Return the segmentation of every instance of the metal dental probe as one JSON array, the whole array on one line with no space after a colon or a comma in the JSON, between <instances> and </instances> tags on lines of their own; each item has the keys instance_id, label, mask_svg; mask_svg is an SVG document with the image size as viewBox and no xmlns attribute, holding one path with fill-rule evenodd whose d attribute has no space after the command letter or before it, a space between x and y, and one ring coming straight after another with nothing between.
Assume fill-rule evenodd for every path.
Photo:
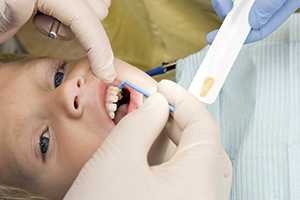
<instances>
[{"instance_id":1,"label":"metal dental probe","mask_svg":"<svg viewBox=\"0 0 300 200\"><path fill-rule=\"evenodd\" d=\"M51 26L50 30L48 34L48 37L52 39L54 39L58 36L57 35L61 22L56 19L54 19Z\"/></svg>"},{"instance_id":2,"label":"metal dental probe","mask_svg":"<svg viewBox=\"0 0 300 200\"><path fill-rule=\"evenodd\" d=\"M149 97L151 94L148 92L139 87L128 81L123 81L118 87L120 88L118 89L123 89L125 86L126 85L142 94L147 97ZM173 111L174 113L175 109L173 105L169 105L169 108L172 113Z\"/></svg>"}]
</instances>

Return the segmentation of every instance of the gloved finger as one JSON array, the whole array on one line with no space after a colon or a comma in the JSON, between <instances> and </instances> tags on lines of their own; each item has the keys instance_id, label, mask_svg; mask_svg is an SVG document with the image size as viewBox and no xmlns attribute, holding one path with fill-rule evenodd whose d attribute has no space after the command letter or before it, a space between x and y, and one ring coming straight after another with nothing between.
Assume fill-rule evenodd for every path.
<instances>
[{"instance_id":1,"label":"gloved finger","mask_svg":"<svg viewBox=\"0 0 300 200\"><path fill-rule=\"evenodd\" d=\"M106 5L108 8L109 8L111 4L111 0L103 0L103 1Z\"/></svg>"},{"instance_id":2,"label":"gloved finger","mask_svg":"<svg viewBox=\"0 0 300 200\"><path fill-rule=\"evenodd\" d=\"M209 179L208 181L216 187L218 187L217 185L219 185L219 190L217 191L216 191L219 196L215 199L222 199L227 200L229 196L231 188L232 178L232 165L230 160L224 149L221 149L221 159L223 160L220 160L220 167L214 172L210 169L208 169L210 173L216 173L221 172L220 176L217 176L215 180L217 181L215 182L211 182ZM211 188L214 189L216 188Z\"/></svg>"},{"instance_id":3,"label":"gloved finger","mask_svg":"<svg viewBox=\"0 0 300 200\"><path fill-rule=\"evenodd\" d=\"M7 40L15 34L22 26L24 24L28 21L32 14L34 10L34 0L30 0L26 1L22 0L7 0L5 1L0 1L0 43L1 43Z\"/></svg>"},{"instance_id":4,"label":"gloved finger","mask_svg":"<svg viewBox=\"0 0 300 200\"><path fill-rule=\"evenodd\" d=\"M221 150L221 155L223 159L224 173L224 177L227 185L230 185L231 184L232 172L232 165L230 159L224 149ZM230 191L230 188L229 188L226 189L225 187L226 191Z\"/></svg>"},{"instance_id":5,"label":"gloved finger","mask_svg":"<svg viewBox=\"0 0 300 200\"><path fill-rule=\"evenodd\" d=\"M289 16L297 10L300 6L300 1L286 1L280 9L273 14L273 15L267 23L258 29L251 29L251 30L245 42L245 44L250 43L264 39L272 33L286 21ZM249 24L250 22L251 17L249 15ZM251 26L258 26L258 24L255 24ZM253 20L252 23L254 23Z\"/></svg>"},{"instance_id":6,"label":"gloved finger","mask_svg":"<svg viewBox=\"0 0 300 200\"><path fill-rule=\"evenodd\" d=\"M211 194L215 195L213 199L227 199L230 190L232 169L230 161L220 144L219 130L214 120L208 111L202 103L187 91L175 83L170 81L161 81L158 86L158 92L162 93L168 100L171 104L175 106L174 119L182 130L183 130L180 138L179 145L175 154L168 163L160 166L153 167L153 171L159 173L167 171L175 177L174 180L183 180L187 183L195 183L193 184L188 184L191 191L196 191L195 196L207 195L211 197ZM193 177L189 175L193 173ZM204 181L196 181L198 180L206 180Z\"/></svg>"},{"instance_id":7,"label":"gloved finger","mask_svg":"<svg viewBox=\"0 0 300 200\"><path fill-rule=\"evenodd\" d=\"M54 18L47 15L41 14L43 13L39 13L35 15L33 19L33 23L36 29L36 30L45 35L48 35L52 25ZM71 40L75 38L75 36L73 33L70 28L61 23L58 30L56 39L65 40Z\"/></svg>"},{"instance_id":8,"label":"gloved finger","mask_svg":"<svg viewBox=\"0 0 300 200\"><path fill-rule=\"evenodd\" d=\"M249 14L249 23L252 28L257 29L258 29L268 22L273 15L279 10L286 1L287 0L267 0L269 1L261 0L255 0Z\"/></svg>"},{"instance_id":9,"label":"gloved finger","mask_svg":"<svg viewBox=\"0 0 300 200\"><path fill-rule=\"evenodd\" d=\"M124 151L126 151L125 155L128 155L127 159L132 156L136 156L133 159L139 160L147 162L147 155L150 148L155 140L162 131L167 121L169 114L168 104L166 100L160 93L155 93L150 96L142 106L137 110L125 116L118 124L113 130L107 138L105 144L112 144L120 150L119 154L124 154ZM133 152L138 152L139 156L136 154Z\"/></svg>"},{"instance_id":10,"label":"gloved finger","mask_svg":"<svg viewBox=\"0 0 300 200\"><path fill-rule=\"evenodd\" d=\"M164 80L159 82L158 87L158 92L162 93L175 108L174 118L181 130L183 130L181 136L174 136L174 138L180 138L179 147L188 145L191 146L195 145L199 143L214 143L219 144L220 140L219 131L218 127L210 113L200 101L186 90L177 84L171 81Z\"/></svg>"},{"instance_id":11,"label":"gloved finger","mask_svg":"<svg viewBox=\"0 0 300 200\"><path fill-rule=\"evenodd\" d=\"M110 7L111 1L109 0L87 0L87 1L91 7L92 9L93 7L94 11L98 17L101 21L105 19L108 14L108 8Z\"/></svg>"},{"instance_id":12,"label":"gloved finger","mask_svg":"<svg viewBox=\"0 0 300 200\"><path fill-rule=\"evenodd\" d=\"M172 116L170 117L169 117L168 121L165 127L166 134L167 134L170 139L171 139L174 144L178 145L181 136L182 130Z\"/></svg>"},{"instance_id":13,"label":"gloved finger","mask_svg":"<svg viewBox=\"0 0 300 200\"><path fill-rule=\"evenodd\" d=\"M212 44L212 43L216 36L218 32L218 30L216 30L209 32L206 36L206 40L208 44Z\"/></svg>"},{"instance_id":14,"label":"gloved finger","mask_svg":"<svg viewBox=\"0 0 300 200\"><path fill-rule=\"evenodd\" d=\"M263 26L261 28L257 29L252 28L249 33L244 43L245 44L247 44L255 42L263 39L270 35L272 33L282 25L292 13L294 13L299 7L300 2L298 1L287 1L281 8L279 11L275 12L275 13L271 18L268 23L267 23ZM213 44L212 43L216 36L218 32L218 30L214 30L207 34L206 39L208 43L209 44ZM255 18L253 12L251 17L249 13L249 23L254 23L254 20L250 20L253 18L257 19ZM252 25L253 26L257 26L258 21L256 24Z\"/></svg>"},{"instance_id":15,"label":"gloved finger","mask_svg":"<svg viewBox=\"0 0 300 200\"><path fill-rule=\"evenodd\" d=\"M114 56L111 48L109 40L103 27L93 9L86 1L78 0L55 0L51 1L45 0L39 0L37 3L37 7L39 11L47 15L54 17L67 26L69 26L77 38L79 42L86 51L91 64L92 69L95 75L101 79L106 82L112 82L116 76L116 72L113 65L113 60ZM80 12L77 10L80 9Z\"/></svg>"},{"instance_id":16,"label":"gloved finger","mask_svg":"<svg viewBox=\"0 0 300 200\"><path fill-rule=\"evenodd\" d=\"M211 0L211 3L215 11L222 20L224 20L228 12L232 9L233 5L233 4L232 0Z\"/></svg>"}]
</instances>

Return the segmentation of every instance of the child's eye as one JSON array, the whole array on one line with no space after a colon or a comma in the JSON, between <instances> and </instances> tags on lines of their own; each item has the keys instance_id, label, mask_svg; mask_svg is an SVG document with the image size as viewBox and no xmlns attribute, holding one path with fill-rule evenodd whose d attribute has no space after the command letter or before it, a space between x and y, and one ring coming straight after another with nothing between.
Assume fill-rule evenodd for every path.
<instances>
[{"instance_id":1,"label":"child's eye","mask_svg":"<svg viewBox=\"0 0 300 200\"><path fill-rule=\"evenodd\" d=\"M45 156L48 150L49 142L49 135L48 131L44 132L40 137L40 141L39 143L41 152L43 156Z\"/></svg>"},{"instance_id":2,"label":"child's eye","mask_svg":"<svg viewBox=\"0 0 300 200\"><path fill-rule=\"evenodd\" d=\"M55 88L56 88L60 86L63 80L64 76L64 70L61 68L59 68L56 72L54 76L54 84Z\"/></svg>"}]
</instances>

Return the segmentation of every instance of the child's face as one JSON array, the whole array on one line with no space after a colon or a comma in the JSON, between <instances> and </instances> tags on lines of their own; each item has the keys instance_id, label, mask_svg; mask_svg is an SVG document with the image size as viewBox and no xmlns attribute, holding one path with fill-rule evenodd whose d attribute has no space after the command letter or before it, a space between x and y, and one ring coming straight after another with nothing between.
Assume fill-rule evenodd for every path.
<instances>
[{"instance_id":1,"label":"child's face","mask_svg":"<svg viewBox=\"0 0 300 200\"><path fill-rule=\"evenodd\" d=\"M37 194L54 198L62 198L83 166L101 144L105 138L115 126L115 122L110 118L106 105L108 97L114 97L107 94L107 88L112 85L117 86L122 80L128 80L151 92L155 90L156 82L141 71L119 60L114 61L118 76L114 84L107 84L95 77L86 58L72 62L68 62L61 67L62 61L50 58L44 58L30 61L10 63L0 69L0 111L1 115L0 122L0 183L21 187ZM131 91L131 102L129 107L122 107L129 112L137 108L142 102L142 95ZM121 118L124 114L120 111L117 118ZM58 73L55 71L59 68Z\"/></svg>"}]
</instances>

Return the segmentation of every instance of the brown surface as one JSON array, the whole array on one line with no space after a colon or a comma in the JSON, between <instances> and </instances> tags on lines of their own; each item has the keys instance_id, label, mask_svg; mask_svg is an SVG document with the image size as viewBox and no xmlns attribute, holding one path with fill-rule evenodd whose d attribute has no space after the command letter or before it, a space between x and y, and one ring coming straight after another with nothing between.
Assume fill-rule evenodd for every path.
<instances>
[{"instance_id":1,"label":"brown surface","mask_svg":"<svg viewBox=\"0 0 300 200\"><path fill-rule=\"evenodd\" d=\"M61 58L70 59L81 57L86 55L83 49L80 45L77 40L69 41L61 41L53 39L51 39L41 34L34 29L33 25L31 20L25 24L17 34L18 38L25 48L29 53L35 55L52 56Z\"/></svg>"}]
</instances>

